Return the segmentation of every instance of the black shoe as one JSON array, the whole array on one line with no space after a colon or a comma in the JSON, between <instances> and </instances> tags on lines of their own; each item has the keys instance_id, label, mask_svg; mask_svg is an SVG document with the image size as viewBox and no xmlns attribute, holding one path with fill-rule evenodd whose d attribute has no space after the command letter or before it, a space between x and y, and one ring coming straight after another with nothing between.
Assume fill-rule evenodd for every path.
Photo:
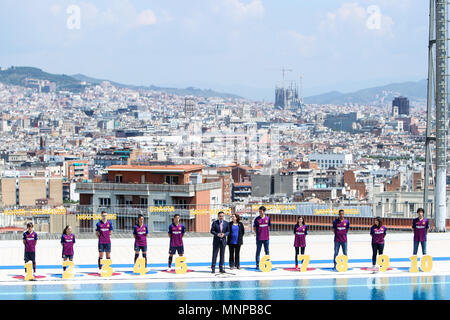
<instances>
[{"instance_id":1,"label":"black shoe","mask_svg":"<svg viewBox=\"0 0 450 320\"><path fill-rule=\"evenodd\" d=\"M222 269L218 272L222 273L225 273L225 270Z\"/></svg>"},{"instance_id":2,"label":"black shoe","mask_svg":"<svg viewBox=\"0 0 450 320\"><path fill-rule=\"evenodd\" d=\"M231 265L230 270L233 270L235 268L232 266Z\"/></svg>"},{"instance_id":3,"label":"black shoe","mask_svg":"<svg viewBox=\"0 0 450 320\"><path fill-rule=\"evenodd\" d=\"M215 269L212 269L211 273L214 274L215 273Z\"/></svg>"},{"instance_id":4,"label":"black shoe","mask_svg":"<svg viewBox=\"0 0 450 320\"><path fill-rule=\"evenodd\" d=\"M235 267L240 270L241 269L240 266Z\"/></svg>"}]
</instances>

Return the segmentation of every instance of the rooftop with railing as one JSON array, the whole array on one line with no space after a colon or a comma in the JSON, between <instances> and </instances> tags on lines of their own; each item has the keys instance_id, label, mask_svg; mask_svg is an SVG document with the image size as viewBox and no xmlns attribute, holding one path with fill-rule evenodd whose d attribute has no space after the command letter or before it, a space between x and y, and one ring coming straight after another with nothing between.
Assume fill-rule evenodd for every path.
<instances>
[{"instance_id":1,"label":"rooftop with railing","mask_svg":"<svg viewBox=\"0 0 450 320\"><path fill-rule=\"evenodd\" d=\"M84 193L91 192L95 190L114 191L119 191L154 192L175 192L192 193L194 192L221 188L222 186L221 181L212 182L195 184L184 184L180 185L170 184L134 183L122 183L106 182L96 183L84 182L76 184L76 192Z\"/></svg>"}]
</instances>

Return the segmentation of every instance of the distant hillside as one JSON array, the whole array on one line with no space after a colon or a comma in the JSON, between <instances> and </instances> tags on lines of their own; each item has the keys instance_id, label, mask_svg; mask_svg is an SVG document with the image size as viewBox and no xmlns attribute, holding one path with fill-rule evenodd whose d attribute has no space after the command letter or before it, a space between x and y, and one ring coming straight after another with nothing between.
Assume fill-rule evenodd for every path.
<instances>
[{"instance_id":1,"label":"distant hillside","mask_svg":"<svg viewBox=\"0 0 450 320\"><path fill-rule=\"evenodd\" d=\"M18 67L14 66L4 70L0 70L0 82L9 85L13 85L24 86L24 81L26 78L30 78L42 80L48 80L56 84L56 89L74 92L78 92L83 91L86 86L99 84L103 81L109 81L111 84L120 88L127 88L159 91L177 95L189 95L207 97L236 98L241 98L240 96L233 94L214 91L210 89L201 89L192 87L184 88L168 88L153 86L139 86L123 84L107 80L97 79L80 74L72 75L61 75L48 73L38 68L30 67ZM82 85L81 82L86 82L86 85Z\"/></svg>"},{"instance_id":2,"label":"distant hillside","mask_svg":"<svg viewBox=\"0 0 450 320\"><path fill-rule=\"evenodd\" d=\"M99 84L104 81L109 81L113 85L120 88L128 88L138 90L140 89L166 92L170 94L181 95L189 95L207 97L235 98L243 98L237 95L228 93L214 91L210 89L202 89L191 87L183 88L176 88L160 87L152 85L150 86L140 86L124 84L119 83L112 81L102 79L98 79L86 76L82 74L76 74L70 76L80 81L85 81L92 84Z\"/></svg>"},{"instance_id":3,"label":"distant hillside","mask_svg":"<svg viewBox=\"0 0 450 320\"><path fill-rule=\"evenodd\" d=\"M0 82L5 84L23 86L25 78L30 78L42 80L48 80L55 83L57 90L64 90L77 92L82 91L84 87L80 83L80 81L64 74L60 75L52 74L45 72L40 69L32 67L12 67L5 70L0 70Z\"/></svg>"},{"instance_id":4,"label":"distant hillside","mask_svg":"<svg viewBox=\"0 0 450 320\"><path fill-rule=\"evenodd\" d=\"M382 104L391 103L394 98L400 96L405 96L411 101L421 101L426 100L427 84L427 80L421 80L417 82L394 83L382 86L364 89L349 93L343 93L336 91L334 91L304 98L304 102L310 104L346 104L350 103L357 104Z\"/></svg>"}]
</instances>

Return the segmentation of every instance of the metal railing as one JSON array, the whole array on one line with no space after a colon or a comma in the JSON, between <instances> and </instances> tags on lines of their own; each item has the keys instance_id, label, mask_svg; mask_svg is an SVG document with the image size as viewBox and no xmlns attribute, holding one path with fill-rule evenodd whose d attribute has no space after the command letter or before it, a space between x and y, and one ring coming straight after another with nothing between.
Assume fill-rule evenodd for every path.
<instances>
[{"instance_id":1,"label":"metal railing","mask_svg":"<svg viewBox=\"0 0 450 320\"><path fill-rule=\"evenodd\" d=\"M76 183L76 191L89 191L98 190L117 191L142 192L169 192L192 193L198 191L208 190L211 189L216 189L221 187L221 182L211 182L196 184L184 184L180 185L170 184L155 184L147 183L143 184L137 183L115 183L109 182L93 183L88 182L84 183Z\"/></svg>"},{"instance_id":2,"label":"metal railing","mask_svg":"<svg viewBox=\"0 0 450 320\"><path fill-rule=\"evenodd\" d=\"M59 207L8 207L0 208L0 234L4 235L24 232L27 221L33 221L36 231L44 234L55 235L60 234L66 225L71 225L75 233L87 235L95 235L95 226L100 217L100 213L106 210L108 217L113 223L115 234L132 237L132 229L136 222L139 214L144 215L144 220L152 234L166 233L174 215L179 214L182 222L185 226L188 233L209 234L211 222L216 219L219 211L224 211L226 215L226 220L231 220L231 214L239 214L244 225L246 232L253 232L253 221L259 215L258 208L263 205L267 209L266 213L271 219L271 232L282 233L292 233L298 217L302 216L308 225L310 231L331 231L332 222L338 215L338 210L343 209L345 217L350 221L351 230L368 230L373 225L375 216L380 216L388 229L395 230L411 230L412 219L416 217L416 209L423 206L419 203L398 203L393 207L380 209L381 204L343 204L293 203L254 203L250 204L236 203L208 205L196 204L169 204L161 206L135 205L137 204L106 206L78 205L71 204ZM432 211L425 217L429 218L433 227ZM450 222L448 218L446 227L450 228Z\"/></svg>"}]
</instances>

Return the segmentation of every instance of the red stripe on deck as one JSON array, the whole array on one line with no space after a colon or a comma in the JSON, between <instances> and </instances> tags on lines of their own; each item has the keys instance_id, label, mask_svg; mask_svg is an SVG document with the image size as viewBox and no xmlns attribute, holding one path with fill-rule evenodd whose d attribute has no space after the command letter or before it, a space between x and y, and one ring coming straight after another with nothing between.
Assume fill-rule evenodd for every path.
<instances>
[{"instance_id":1,"label":"red stripe on deck","mask_svg":"<svg viewBox=\"0 0 450 320\"><path fill-rule=\"evenodd\" d=\"M13 278L18 279L23 279L26 277L22 275L15 275L17 276L13 276ZM46 276L41 275L37 275L33 278L38 279L46 278Z\"/></svg>"},{"instance_id":2,"label":"red stripe on deck","mask_svg":"<svg viewBox=\"0 0 450 320\"><path fill-rule=\"evenodd\" d=\"M301 268L283 268L283 270L290 271L295 271L300 272L301 270ZM307 271L311 271L316 270L316 268L307 268Z\"/></svg>"},{"instance_id":3,"label":"red stripe on deck","mask_svg":"<svg viewBox=\"0 0 450 320\"><path fill-rule=\"evenodd\" d=\"M88 275L93 276L101 276L101 274L99 273L88 273ZM116 276L122 274L120 273L112 273L112 276Z\"/></svg>"},{"instance_id":4,"label":"red stripe on deck","mask_svg":"<svg viewBox=\"0 0 450 320\"><path fill-rule=\"evenodd\" d=\"M176 273L176 271L174 270L166 271L168 270L162 270L162 272L171 273ZM194 270L191 270L189 269L185 272L194 272Z\"/></svg>"}]
</instances>

